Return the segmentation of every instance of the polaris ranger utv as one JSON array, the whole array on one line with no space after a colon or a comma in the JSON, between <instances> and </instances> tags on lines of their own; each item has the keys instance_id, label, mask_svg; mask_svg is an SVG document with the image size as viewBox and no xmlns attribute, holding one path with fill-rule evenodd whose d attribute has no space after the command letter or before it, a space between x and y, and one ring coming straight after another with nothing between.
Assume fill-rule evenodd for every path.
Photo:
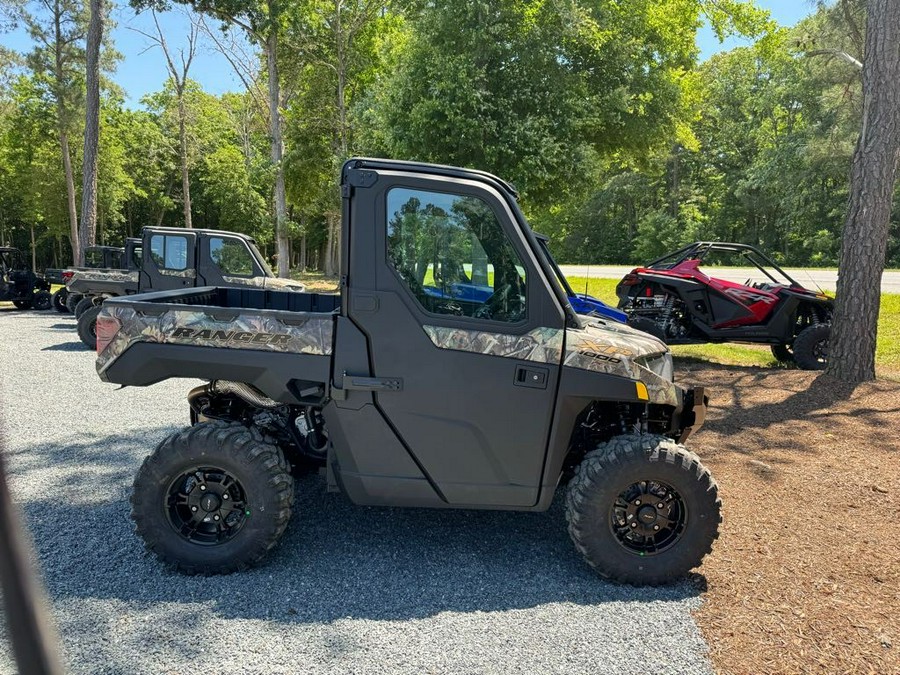
<instances>
[{"instance_id":1,"label":"polaris ranger utv","mask_svg":"<svg viewBox=\"0 0 900 675\"><path fill-rule=\"evenodd\" d=\"M293 504L292 464L313 460L323 464L326 487L362 505L539 511L548 509L560 485L565 485L568 528L577 549L603 577L634 584L660 584L687 573L710 551L721 520L717 485L695 455L681 445L703 424L707 403L702 388L684 390L674 385L672 358L662 341L621 324L577 315L517 205L514 189L497 177L478 171L386 160L353 159L343 166L342 278L340 296L240 288L195 288L107 300L97 321L97 370L104 381L142 387L175 376L209 380L187 394L192 426L163 440L142 464L135 481L132 503L137 532L160 560L188 573L230 573L260 562L284 532ZM479 276L493 291L483 303L460 303L432 293L441 276L466 281Z\"/></svg>"},{"instance_id":2,"label":"polaris ranger utv","mask_svg":"<svg viewBox=\"0 0 900 675\"><path fill-rule=\"evenodd\" d=\"M66 285L76 273L82 274L103 271L108 272L114 270L133 269L129 265L129 260L132 256L135 244L140 247L140 239L126 239L126 247L98 246L88 247L85 251L85 266L70 267L65 269L48 269L44 273L52 283L58 283L65 286L55 292L52 299L54 308L61 313L75 313L78 303L84 297L78 293L70 293Z\"/></svg>"},{"instance_id":3,"label":"polaris ranger utv","mask_svg":"<svg viewBox=\"0 0 900 675\"><path fill-rule=\"evenodd\" d=\"M128 270L102 270L76 271L69 281L67 287L71 293L81 295L82 299L76 309L79 338L93 350L96 345L95 323L102 303L109 298L158 290L177 289L199 286L250 286L299 291L304 291L303 283L277 278L255 245L253 239L241 234L216 230L148 227L143 229L141 239L129 240L127 251Z\"/></svg>"}]
</instances>

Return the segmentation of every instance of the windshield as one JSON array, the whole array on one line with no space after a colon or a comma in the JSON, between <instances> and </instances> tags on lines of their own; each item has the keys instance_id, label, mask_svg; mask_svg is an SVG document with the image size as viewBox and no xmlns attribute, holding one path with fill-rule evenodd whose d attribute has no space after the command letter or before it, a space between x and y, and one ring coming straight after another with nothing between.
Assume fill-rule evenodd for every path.
<instances>
[{"instance_id":1,"label":"windshield","mask_svg":"<svg viewBox=\"0 0 900 675\"><path fill-rule=\"evenodd\" d=\"M0 252L0 263L4 270L9 270L24 268L21 257L18 250L9 250Z\"/></svg>"},{"instance_id":2,"label":"windshield","mask_svg":"<svg viewBox=\"0 0 900 675\"><path fill-rule=\"evenodd\" d=\"M556 276L558 281L564 290L567 296L571 297L576 295L549 250L548 241L545 237L536 235L541 251L553 270Z\"/></svg>"},{"instance_id":3,"label":"windshield","mask_svg":"<svg viewBox=\"0 0 900 675\"><path fill-rule=\"evenodd\" d=\"M275 277L275 274L269 265L265 257L259 251L254 242L248 240L248 243L253 253L263 270L266 277Z\"/></svg>"}]
</instances>

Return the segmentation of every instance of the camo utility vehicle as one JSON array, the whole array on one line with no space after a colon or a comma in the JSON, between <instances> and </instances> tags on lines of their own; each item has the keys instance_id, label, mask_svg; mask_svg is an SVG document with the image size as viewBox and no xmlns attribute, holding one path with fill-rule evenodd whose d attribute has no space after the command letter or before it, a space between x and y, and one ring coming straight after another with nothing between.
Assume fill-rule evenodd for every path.
<instances>
[{"instance_id":1,"label":"camo utility vehicle","mask_svg":"<svg viewBox=\"0 0 900 675\"><path fill-rule=\"evenodd\" d=\"M80 339L93 350L96 345L95 323L102 303L109 298L161 290L173 290L199 286L244 286L301 291L305 289L301 283L276 277L251 238L241 234L206 229L148 228L143 230L141 239L129 240L126 252L128 267L122 270L77 270L66 284L69 292L83 296L75 310Z\"/></svg>"},{"instance_id":2,"label":"camo utility vehicle","mask_svg":"<svg viewBox=\"0 0 900 675\"><path fill-rule=\"evenodd\" d=\"M85 265L63 269L49 269L45 271L45 276L53 283L63 284L63 288L58 289L53 295L53 306L59 313L75 313L79 302L85 297L77 292L70 293L67 285L76 273L89 273L117 271L132 269L129 265L135 245L140 246L140 239L126 239L126 247L98 246L88 247L85 251ZM83 307L90 306L90 302Z\"/></svg>"},{"instance_id":3,"label":"camo utility vehicle","mask_svg":"<svg viewBox=\"0 0 900 675\"><path fill-rule=\"evenodd\" d=\"M565 485L568 527L577 549L602 576L635 584L665 583L698 565L716 538L721 511L716 484L696 456L681 445L703 423L707 401L701 388L685 390L674 385L672 359L662 341L621 324L577 315L517 205L514 189L494 176L477 171L387 160L353 159L343 169L342 275L340 296L217 287L177 290L106 301L97 323L97 370L104 381L141 386L179 376L209 380L187 394L192 426L165 439L144 462L136 478L132 500L136 530L159 559L189 573L230 573L261 561L282 535L291 514L294 487L290 466L311 460L323 464L327 487L362 505L537 511L547 510L561 485ZM482 301L461 302L434 291L443 281L471 282L474 276L489 284L492 293Z\"/></svg>"}]
</instances>

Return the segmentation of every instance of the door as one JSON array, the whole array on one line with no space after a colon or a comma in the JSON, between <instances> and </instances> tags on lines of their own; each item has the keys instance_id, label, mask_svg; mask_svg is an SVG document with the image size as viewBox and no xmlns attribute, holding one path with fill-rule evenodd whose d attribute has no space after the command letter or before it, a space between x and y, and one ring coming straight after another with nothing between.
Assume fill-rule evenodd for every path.
<instances>
[{"instance_id":1,"label":"door","mask_svg":"<svg viewBox=\"0 0 900 675\"><path fill-rule=\"evenodd\" d=\"M196 234L188 232L182 233L151 231L144 237L143 252L143 263L140 275L140 292L170 290L194 286L196 279L195 256Z\"/></svg>"},{"instance_id":2,"label":"door","mask_svg":"<svg viewBox=\"0 0 900 675\"><path fill-rule=\"evenodd\" d=\"M251 252L246 240L239 237L215 234L202 236L200 242L200 259L198 265L198 285L217 286L239 284L250 284L252 279L265 277L265 273Z\"/></svg>"},{"instance_id":3,"label":"door","mask_svg":"<svg viewBox=\"0 0 900 675\"><path fill-rule=\"evenodd\" d=\"M508 198L498 187L473 175L467 179L382 170L360 182L371 186L354 188L350 205L347 313L367 337L373 377L401 381L399 388L375 391L375 404L435 489L448 504L461 505L532 506L537 500L555 400L564 334L564 314L517 223Z\"/></svg>"}]
</instances>

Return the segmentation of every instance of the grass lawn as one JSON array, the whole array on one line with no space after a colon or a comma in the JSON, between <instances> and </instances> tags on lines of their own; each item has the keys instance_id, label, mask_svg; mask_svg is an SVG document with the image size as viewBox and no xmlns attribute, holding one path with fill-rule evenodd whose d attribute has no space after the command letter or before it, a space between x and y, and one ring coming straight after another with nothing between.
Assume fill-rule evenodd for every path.
<instances>
[{"instance_id":1,"label":"grass lawn","mask_svg":"<svg viewBox=\"0 0 900 675\"><path fill-rule=\"evenodd\" d=\"M672 348L673 355L730 365L763 366L772 367L781 365L772 357L768 347L762 346L731 344L676 346ZM876 356L876 363L880 373L900 375L900 294L884 294L882 297L878 331L878 344ZM588 293L614 306L618 302L614 291L619 280L611 279L590 279L571 277L568 281L576 292L584 292L586 280Z\"/></svg>"}]
</instances>

